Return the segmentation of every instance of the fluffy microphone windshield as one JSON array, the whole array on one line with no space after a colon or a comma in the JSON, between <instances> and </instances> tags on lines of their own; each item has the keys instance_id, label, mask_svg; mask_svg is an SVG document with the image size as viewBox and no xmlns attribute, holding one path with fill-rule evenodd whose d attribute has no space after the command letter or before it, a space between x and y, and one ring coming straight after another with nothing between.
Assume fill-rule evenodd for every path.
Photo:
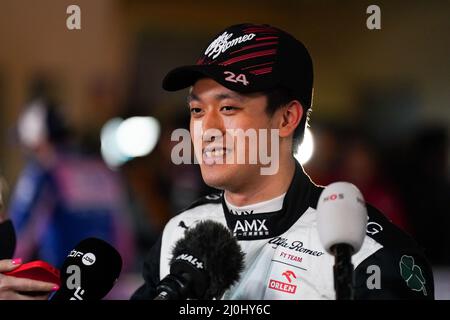
<instances>
[{"instance_id":1,"label":"fluffy microphone windshield","mask_svg":"<svg viewBox=\"0 0 450 320\"><path fill-rule=\"evenodd\" d=\"M180 255L187 254L197 257L204 265L209 282L202 297L198 297L203 300L218 298L231 286L239 280L240 274L244 266L244 255L237 241L228 228L221 224L210 220L200 222L193 227L185 231L185 236L176 242L173 251L172 265Z\"/></svg>"}]
</instances>

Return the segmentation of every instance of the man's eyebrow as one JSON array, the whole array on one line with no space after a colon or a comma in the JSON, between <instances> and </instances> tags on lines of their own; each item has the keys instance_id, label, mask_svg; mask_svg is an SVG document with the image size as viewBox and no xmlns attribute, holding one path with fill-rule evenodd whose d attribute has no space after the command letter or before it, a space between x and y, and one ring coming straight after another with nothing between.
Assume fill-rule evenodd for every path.
<instances>
[{"instance_id":1,"label":"man's eyebrow","mask_svg":"<svg viewBox=\"0 0 450 320\"><path fill-rule=\"evenodd\" d=\"M195 101L200 101L200 98L198 96L191 92L187 97L187 104L190 104L190 102Z\"/></svg>"},{"instance_id":2,"label":"man's eyebrow","mask_svg":"<svg viewBox=\"0 0 450 320\"><path fill-rule=\"evenodd\" d=\"M230 99L235 99L241 101L245 100L244 99L244 97L238 94L232 93L221 93L214 96L215 99L221 101L219 100Z\"/></svg>"},{"instance_id":3,"label":"man's eyebrow","mask_svg":"<svg viewBox=\"0 0 450 320\"><path fill-rule=\"evenodd\" d=\"M235 99L241 101L245 100L244 99L244 97L238 94L232 93L220 93L215 95L214 94L214 99L220 101L220 100L229 99ZM187 102L188 104L193 101L201 101L201 100L196 94L192 93L190 93L187 97Z\"/></svg>"}]
</instances>

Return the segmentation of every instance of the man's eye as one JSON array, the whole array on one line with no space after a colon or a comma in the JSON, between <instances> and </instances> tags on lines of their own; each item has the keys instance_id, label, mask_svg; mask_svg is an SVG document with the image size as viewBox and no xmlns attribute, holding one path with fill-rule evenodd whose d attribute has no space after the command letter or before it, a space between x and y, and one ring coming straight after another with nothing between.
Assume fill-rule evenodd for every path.
<instances>
[{"instance_id":1,"label":"man's eye","mask_svg":"<svg viewBox=\"0 0 450 320\"><path fill-rule=\"evenodd\" d=\"M194 107L190 108L190 113L193 114L197 114L201 112L201 108L197 108Z\"/></svg>"},{"instance_id":2,"label":"man's eye","mask_svg":"<svg viewBox=\"0 0 450 320\"><path fill-rule=\"evenodd\" d=\"M239 109L233 106L223 106L221 109L221 110L226 111L233 111Z\"/></svg>"}]
</instances>

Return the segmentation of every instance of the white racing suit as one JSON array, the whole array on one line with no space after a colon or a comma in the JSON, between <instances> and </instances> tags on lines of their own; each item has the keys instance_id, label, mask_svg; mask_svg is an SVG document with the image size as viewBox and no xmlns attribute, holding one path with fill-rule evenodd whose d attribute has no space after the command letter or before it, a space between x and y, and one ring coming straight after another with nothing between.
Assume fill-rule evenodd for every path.
<instances>
[{"instance_id":1,"label":"white racing suit","mask_svg":"<svg viewBox=\"0 0 450 320\"><path fill-rule=\"evenodd\" d=\"M150 252L145 261L143 274L145 282L133 295L131 299L153 299L156 295L156 287L160 280L169 274L171 253L175 242L183 236L185 230L202 220L213 220L226 226L234 232L245 255L245 266L240 276L240 281L225 292L221 299L271 300L310 299L335 299L333 272L334 257L327 253L321 244L316 226L316 207L322 188L312 183L297 162L294 177L284 198L281 210L273 212L240 215L228 209L222 193L209 195L192 204L189 208L170 220L166 226L160 238ZM434 287L432 271L421 248L406 234L386 219L384 215L367 203L368 215L367 233L360 251L352 257L352 262L355 267L355 299L434 299Z\"/></svg>"}]
</instances>

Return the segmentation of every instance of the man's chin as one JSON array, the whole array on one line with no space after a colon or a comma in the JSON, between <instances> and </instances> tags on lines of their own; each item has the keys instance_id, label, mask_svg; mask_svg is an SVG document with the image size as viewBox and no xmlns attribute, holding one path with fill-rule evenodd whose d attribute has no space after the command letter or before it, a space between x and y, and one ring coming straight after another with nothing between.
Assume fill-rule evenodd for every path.
<instances>
[{"instance_id":1,"label":"man's chin","mask_svg":"<svg viewBox=\"0 0 450 320\"><path fill-rule=\"evenodd\" d=\"M228 170L232 168L227 168L223 165L216 165L210 166L206 165L202 165L201 170L202 177L204 181L208 186L218 189L225 189L229 183L230 177L230 170Z\"/></svg>"}]
</instances>

